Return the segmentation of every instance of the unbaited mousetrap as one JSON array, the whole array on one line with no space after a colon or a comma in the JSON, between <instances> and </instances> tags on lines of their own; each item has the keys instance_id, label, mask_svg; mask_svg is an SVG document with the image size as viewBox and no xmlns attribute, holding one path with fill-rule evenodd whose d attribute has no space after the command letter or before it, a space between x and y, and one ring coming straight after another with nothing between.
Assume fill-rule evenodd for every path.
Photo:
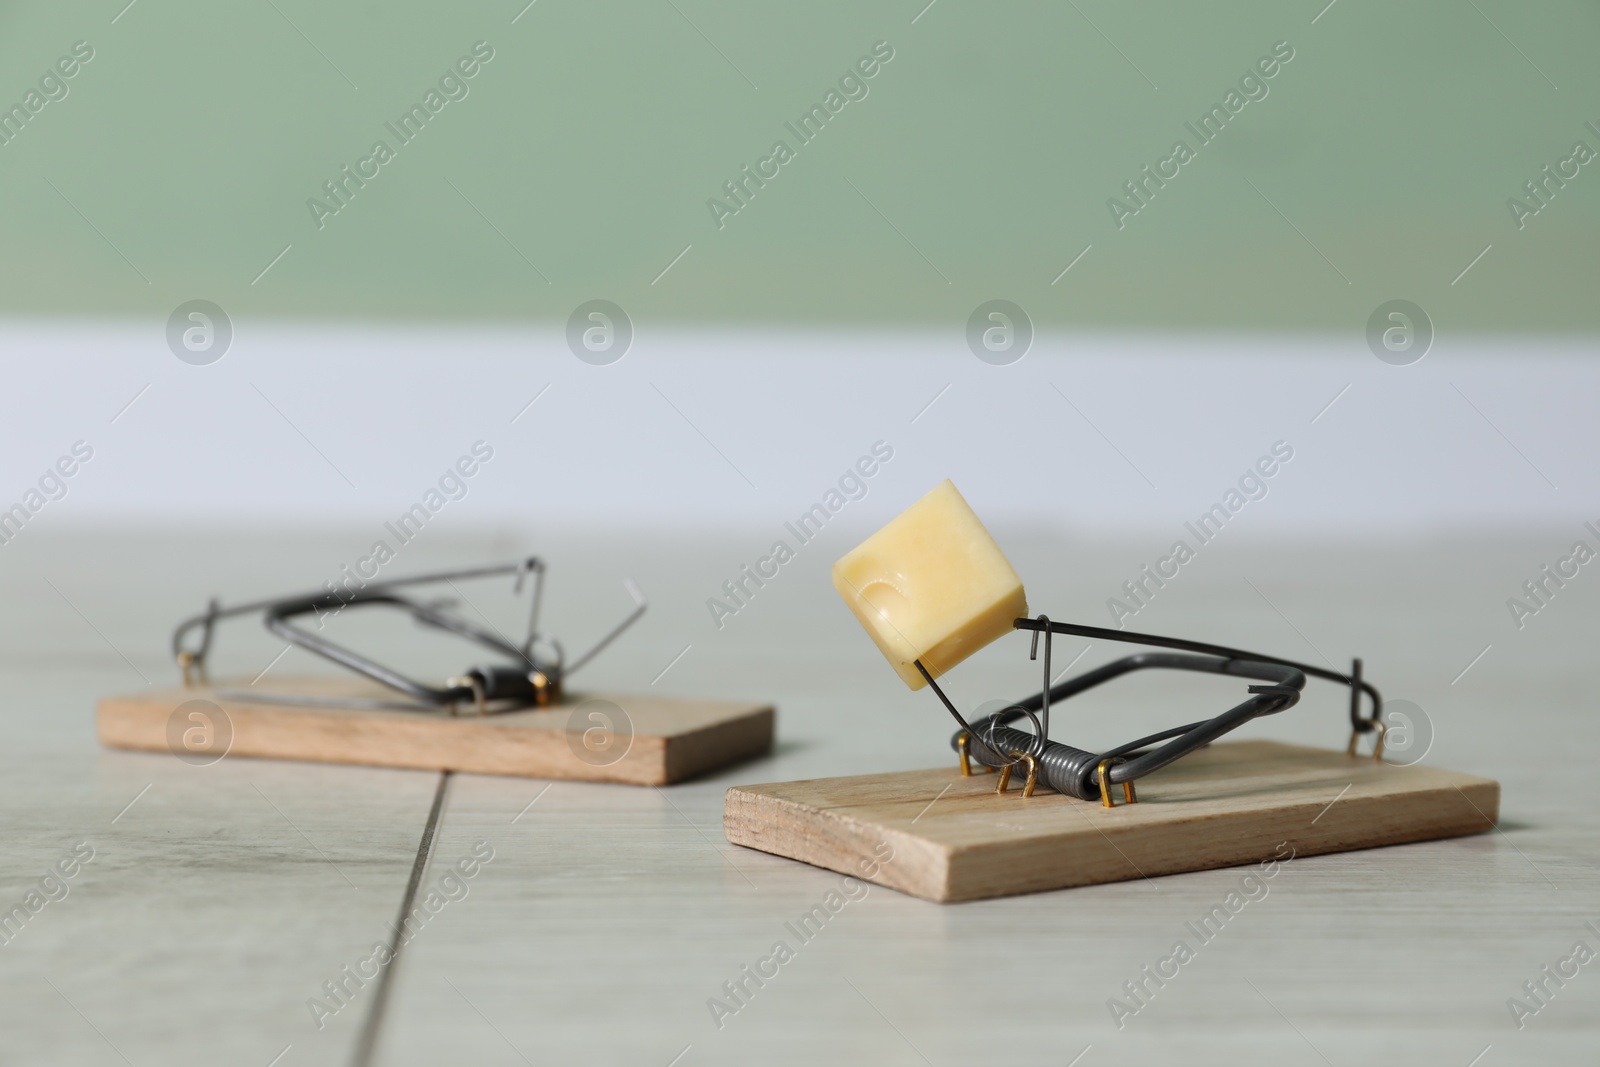
<instances>
[{"instance_id":1,"label":"unbaited mousetrap","mask_svg":"<svg viewBox=\"0 0 1600 1067\"><path fill-rule=\"evenodd\" d=\"M958 760L952 768L738 787L726 794L724 825L729 841L860 877L934 901L959 901L1243 864L1276 856L1285 842L1301 856L1462 835L1492 829L1498 815L1499 783L1453 771L1384 763L1382 699L1355 659L1350 674L1214 644L1029 618L1021 579L951 482L945 481L834 565L834 586L899 675L913 690L929 687L959 727L950 742ZM1224 712L1093 753L1051 739L1051 706L1135 670L1186 670L1248 679L1247 699ZM935 679L1013 629L1030 633L1030 659L1043 660L1040 692L970 723ZM1351 738L1343 753L1263 741L1212 743L1247 722L1294 707L1309 677L1349 686ZM1141 651L1052 686L1051 648L1054 635L1074 635L1174 651ZM1372 737L1371 755L1357 754L1364 737Z\"/></svg>"},{"instance_id":2,"label":"unbaited mousetrap","mask_svg":"<svg viewBox=\"0 0 1600 1067\"><path fill-rule=\"evenodd\" d=\"M545 564L534 556L516 562L343 587L225 607L212 600L206 611L180 623L171 640L183 687L102 699L96 711L99 739L109 747L171 752L190 763L210 763L229 755L652 785L679 781L768 751L773 737L774 711L770 705L571 690L567 682L637 620L647 607L636 586L626 583L635 605L627 617L586 651L568 661L561 643L538 630ZM463 639L489 654L490 660L431 685L291 621L314 615L319 631L326 617L359 606L403 611L420 625ZM281 678L209 682L206 664L219 621L257 613L269 631L352 672L346 677ZM512 575L517 593L532 576L528 627L520 644L459 616L446 601L423 601L401 593L412 587Z\"/></svg>"}]
</instances>

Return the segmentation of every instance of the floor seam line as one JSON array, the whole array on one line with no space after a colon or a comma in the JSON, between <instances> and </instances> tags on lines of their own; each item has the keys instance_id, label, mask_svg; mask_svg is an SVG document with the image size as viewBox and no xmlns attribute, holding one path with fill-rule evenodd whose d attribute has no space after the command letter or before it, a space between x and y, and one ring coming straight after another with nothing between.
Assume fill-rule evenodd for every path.
<instances>
[{"instance_id":1,"label":"floor seam line","mask_svg":"<svg viewBox=\"0 0 1600 1067\"><path fill-rule=\"evenodd\" d=\"M390 939L390 961L383 969L352 1060L353 1067L370 1067L385 1014L389 994L399 962L403 925L412 908L430 860L442 812L446 788L453 772L446 770L441 773L429 814L424 826L412 869Z\"/></svg>"}]
</instances>

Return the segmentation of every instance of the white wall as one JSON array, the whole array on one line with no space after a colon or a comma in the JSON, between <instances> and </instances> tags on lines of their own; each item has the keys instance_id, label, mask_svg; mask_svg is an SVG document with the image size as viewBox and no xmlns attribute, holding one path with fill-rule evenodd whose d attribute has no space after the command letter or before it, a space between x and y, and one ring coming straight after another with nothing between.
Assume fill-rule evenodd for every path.
<instances>
[{"instance_id":1,"label":"white wall","mask_svg":"<svg viewBox=\"0 0 1600 1067\"><path fill-rule=\"evenodd\" d=\"M1175 529L1217 500L1276 440L1289 442L1295 455L1234 521L1263 532L1380 536L1427 526L1505 526L1600 519L1599 377L1592 340L1438 339L1421 363L1399 368L1376 360L1361 337L1040 337L1022 361L1002 368L979 362L960 335L640 332L620 363L597 368L572 356L558 327L445 328L380 322L363 327L237 322L231 350L212 366L189 366L170 354L159 322L78 325L10 322L0 327L0 508L21 500L50 464L83 439L95 455L29 523L35 529L105 520L382 523L416 502L475 440L488 441L495 453L441 517L456 525L478 520L690 526L711 523L774 527L808 507L876 440L889 442L895 455L871 480L868 501L846 507L852 525L874 526L948 475L991 522L1044 520L1090 535Z\"/></svg>"}]
</instances>

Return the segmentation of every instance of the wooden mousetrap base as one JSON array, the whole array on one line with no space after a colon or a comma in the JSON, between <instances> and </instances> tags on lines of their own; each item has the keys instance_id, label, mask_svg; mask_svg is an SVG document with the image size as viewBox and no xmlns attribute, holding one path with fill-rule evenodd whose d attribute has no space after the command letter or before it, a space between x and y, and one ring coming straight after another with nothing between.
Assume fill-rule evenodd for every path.
<instances>
[{"instance_id":1,"label":"wooden mousetrap base","mask_svg":"<svg viewBox=\"0 0 1600 1067\"><path fill-rule=\"evenodd\" d=\"M227 755L546 778L614 782L653 786L673 783L768 751L774 734L774 709L768 705L601 693L577 693L559 706L478 716L464 709L462 714L273 703L235 699L218 691L249 689L248 680L105 698L97 704L97 736L108 747L173 753L191 763L207 763ZM364 679L327 678L273 679L269 688L276 693L391 699L398 695ZM199 720L179 708L197 699L223 709L221 718L199 704ZM614 710L600 700L624 711L628 723L616 723Z\"/></svg>"},{"instance_id":2,"label":"wooden mousetrap base","mask_svg":"<svg viewBox=\"0 0 1600 1067\"><path fill-rule=\"evenodd\" d=\"M1499 783L1433 767L1389 765L1332 751L1260 740L1212 744L1137 782L1137 804L1123 805L1121 787L1113 789L1114 809L1044 790L1024 799L1018 775L1007 794L997 796L995 775L961 776L956 766L937 769L737 787L726 794L724 826L728 841L854 876L930 900L949 903L1246 864L1287 855L1277 850L1285 841L1300 856L1472 834L1492 829L1498 817Z\"/></svg>"}]
</instances>

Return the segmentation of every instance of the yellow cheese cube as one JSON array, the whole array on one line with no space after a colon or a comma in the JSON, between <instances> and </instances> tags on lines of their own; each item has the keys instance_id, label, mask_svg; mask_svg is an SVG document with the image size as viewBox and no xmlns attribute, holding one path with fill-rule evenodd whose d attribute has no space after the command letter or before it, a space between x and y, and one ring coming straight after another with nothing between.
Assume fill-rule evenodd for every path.
<instances>
[{"instance_id":1,"label":"yellow cheese cube","mask_svg":"<svg viewBox=\"0 0 1600 1067\"><path fill-rule=\"evenodd\" d=\"M899 675L914 690L927 684L915 664L918 659L935 678L1012 629L1013 620L1028 614L1022 581L953 483L947 479L837 562L832 571L835 587Z\"/></svg>"}]
</instances>

